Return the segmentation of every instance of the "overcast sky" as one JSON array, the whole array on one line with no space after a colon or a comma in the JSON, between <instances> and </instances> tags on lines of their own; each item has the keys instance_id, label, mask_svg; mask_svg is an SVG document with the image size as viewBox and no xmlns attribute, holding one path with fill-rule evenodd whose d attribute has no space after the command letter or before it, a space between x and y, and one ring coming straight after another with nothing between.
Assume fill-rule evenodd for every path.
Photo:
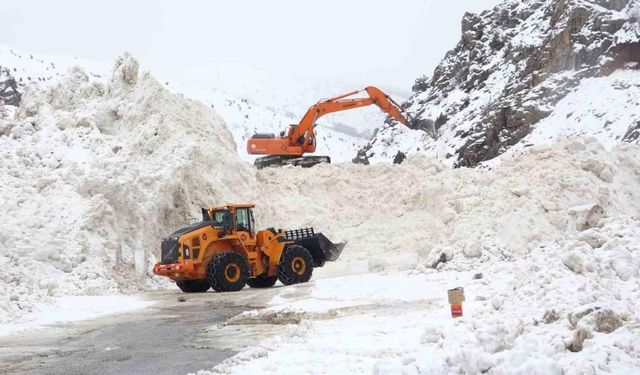
<instances>
[{"instance_id":1,"label":"overcast sky","mask_svg":"<svg viewBox=\"0 0 640 375\"><path fill-rule=\"evenodd\" d=\"M296 80L337 80L381 86L407 92L416 76L431 72L446 51L454 47L460 36L460 20L465 11L479 12L496 4L500 0L406 0L402 1L376 0L341 0L305 1L295 0L167 1L116 0L102 1L60 0L52 1L40 0L0 1L0 43L25 51L78 56L98 61L109 62L124 51L130 51L139 59L143 67L165 80L182 81L201 81L207 84L249 84L253 81L266 80L275 85L282 78Z\"/></svg>"}]
</instances>

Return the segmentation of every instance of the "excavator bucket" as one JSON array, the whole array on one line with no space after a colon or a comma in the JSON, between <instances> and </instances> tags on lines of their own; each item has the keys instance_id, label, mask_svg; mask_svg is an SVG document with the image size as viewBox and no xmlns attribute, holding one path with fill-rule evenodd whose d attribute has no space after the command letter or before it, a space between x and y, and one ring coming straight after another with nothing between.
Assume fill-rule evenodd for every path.
<instances>
[{"instance_id":1,"label":"excavator bucket","mask_svg":"<svg viewBox=\"0 0 640 375\"><path fill-rule=\"evenodd\" d=\"M293 230L285 231L285 239L292 241L296 244L305 247L311 254L314 261L314 266L318 267L322 267L326 261L336 261L339 257L347 243L339 243L335 244L331 241L323 234L314 232L313 227Z\"/></svg>"}]
</instances>

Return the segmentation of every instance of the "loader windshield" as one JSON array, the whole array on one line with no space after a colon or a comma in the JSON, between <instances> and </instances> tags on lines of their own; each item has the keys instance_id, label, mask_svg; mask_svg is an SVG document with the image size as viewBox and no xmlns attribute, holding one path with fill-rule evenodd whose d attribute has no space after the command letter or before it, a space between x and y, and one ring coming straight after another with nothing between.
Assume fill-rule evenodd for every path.
<instances>
[{"instance_id":1,"label":"loader windshield","mask_svg":"<svg viewBox=\"0 0 640 375\"><path fill-rule=\"evenodd\" d=\"M231 212L228 210L217 210L219 211L214 211L212 216L213 216L214 225L226 228L231 228L232 224Z\"/></svg>"},{"instance_id":2,"label":"loader windshield","mask_svg":"<svg viewBox=\"0 0 640 375\"><path fill-rule=\"evenodd\" d=\"M216 223L221 223L223 222L223 218L226 211L214 211L213 216L213 221L218 222Z\"/></svg>"}]
</instances>

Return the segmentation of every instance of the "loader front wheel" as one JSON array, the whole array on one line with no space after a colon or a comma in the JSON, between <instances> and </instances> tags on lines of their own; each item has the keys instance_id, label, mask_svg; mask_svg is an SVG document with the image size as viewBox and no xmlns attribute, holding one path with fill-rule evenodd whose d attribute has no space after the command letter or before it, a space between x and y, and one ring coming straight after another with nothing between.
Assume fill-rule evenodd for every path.
<instances>
[{"instance_id":1,"label":"loader front wheel","mask_svg":"<svg viewBox=\"0 0 640 375\"><path fill-rule=\"evenodd\" d=\"M311 278L313 270L313 258L307 249L299 245L291 245L284 250L280 259L280 262L277 268L277 278L285 285L289 285L307 282Z\"/></svg>"},{"instance_id":2,"label":"loader front wheel","mask_svg":"<svg viewBox=\"0 0 640 375\"><path fill-rule=\"evenodd\" d=\"M266 288L273 287L275 284L277 280L277 276L269 276L265 277L251 278L247 280L247 285L252 288Z\"/></svg>"},{"instance_id":3,"label":"loader front wheel","mask_svg":"<svg viewBox=\"0 0 640 375\"><path fill-rule=\"evenodd\" d=\"M249 276L249 269L248 264L242 255L234 252L224 252L214 256L209 265L207 278L209 283L214 290L218 292L235 291L241 290L245 285Z\"/></svg>"},{"instance_id":4,"label":"loader front wheel","mask_svg":"<svg viewBox=\"0 0 640 375\"><path fill-rule=\"evenodd\" d=\"M187 293L203 293L207 291L210 287L208 280L184 280L180 281L176 281L177 286L179 287L182 292Z\"/></svg>"}]
</instances>

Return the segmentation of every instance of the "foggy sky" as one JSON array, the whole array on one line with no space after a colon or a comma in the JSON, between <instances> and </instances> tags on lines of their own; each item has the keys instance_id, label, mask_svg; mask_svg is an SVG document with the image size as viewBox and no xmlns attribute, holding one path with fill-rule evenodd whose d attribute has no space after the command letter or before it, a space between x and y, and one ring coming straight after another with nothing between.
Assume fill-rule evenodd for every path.
<instances>
[{"instance_id":1,"label":"foggy sky","mask_svg":"<svg viewBox=\"0 0 640 375\"><path fill-rule=\"evenodd\" d=\"M277 85L280 78L292 80L339 80L357 83L380 85L407 92L416 77L430 73L446 51L454 47L460 36L460 20L465 11L479 12L496 4L500 0L407 0L403 1L361 0L350 1L328 0L314 2L289 0L183 1L92 1L70 0L44 1L26 0L14 1L0 0L0 43L29 52L72 55L103 62L111 62L124 51L132 52L140 61L142 66L164 80L181 81L197 81L207 84L233 85L264 81Z\"/></svg>"}]
</instances>

